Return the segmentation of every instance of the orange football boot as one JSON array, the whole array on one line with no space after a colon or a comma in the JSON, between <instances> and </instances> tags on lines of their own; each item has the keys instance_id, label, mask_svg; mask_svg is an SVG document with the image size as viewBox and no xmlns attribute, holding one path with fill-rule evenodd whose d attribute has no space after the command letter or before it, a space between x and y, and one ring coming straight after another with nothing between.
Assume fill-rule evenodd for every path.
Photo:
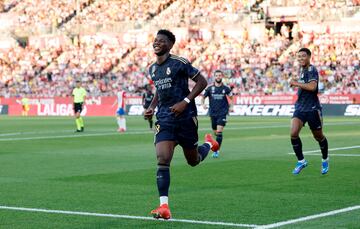
<instances>
[{"instance_id":1,"label":"orange football boot","mask_svg":"<svg viewBox=\"0 0 360 229\"><path fill-rule=\"evenodd\" d=\"M161 218L167 220L171 218L171 214L170 210L168 206L168 204L163 204L161 205L157 208L151 211L151 215L152 214L154 218L159 219Z\"/></svg>"},{"instance_id":2,"label":"orange football boot","mask_svg":"<svg viewBox=\"0 0 360 229\"><path fill-rule=\"evenodd\" d=\"M219 149L219 145L217 141L213 139L212 134L206 134L205 137L205 142L208 142L212 144L211 150L214 152L218 151Z\"/></svg>"}]
</instances>

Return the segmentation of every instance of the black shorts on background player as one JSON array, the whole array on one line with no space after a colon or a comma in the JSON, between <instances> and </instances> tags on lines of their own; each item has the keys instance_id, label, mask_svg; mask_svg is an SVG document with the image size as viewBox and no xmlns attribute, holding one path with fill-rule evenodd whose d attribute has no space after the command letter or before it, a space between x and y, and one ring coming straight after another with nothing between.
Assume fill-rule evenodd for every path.
<instances>
[{"instance_id":1,"label":"black shorts on background player","mask_svg":"<svg viewBox=\"0 0 360 229\"><path fill-rule=\"evenodd\" d=\"M322 128L322 111L320 110L315 110L307 112L301 112L296 110L293 115L293 117L299 118L303 123L305 127L305 125L307 122L311 130L317 130Z\"/></svg>"},{"instance_id":2,"label":"black shorts on background player","mask_svg":"<svg viewBox=\"0 0 360 229\"><path fill-rule=\"evenodd\" d=\"M81 113L83 108L83 103L74 103L74 113Z\"/></svg>"},{"instance_id":3,"label":"black shorts on background player","mask_svg":"<svg viewBox=\"0 0 360 229\"><path fill-rule=\"evenodd\" d=\"M215 130L216 130L218 125L225 127L226 125L227 120L226 119L226 115L221 115L217 116L210 116L211 120L212 129Z\"/></svg>"}]
</instances>

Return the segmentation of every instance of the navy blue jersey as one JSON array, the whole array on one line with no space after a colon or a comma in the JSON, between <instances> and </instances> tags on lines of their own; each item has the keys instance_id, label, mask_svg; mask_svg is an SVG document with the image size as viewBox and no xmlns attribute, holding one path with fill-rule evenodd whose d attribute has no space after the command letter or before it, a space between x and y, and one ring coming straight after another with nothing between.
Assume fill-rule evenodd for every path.
<instances>
[{"instance_id":1,"label":"navy blue jersey","mask_svg":"<svg viewBox=\"0 0 360 229\"><path fill-rule=\"evenodd\" d=\"M298 90L298 98L295 104L295 110L302 112L308 112L321 109L321 106L317 95L318 93L318 85L319 77L317 69L312 65L311 65L307 68L301 68L300 74L300 78L297 82L304 83L308 83L312 81L317 81L317 86L315 91L311 91L303 90L300 87Z\"/></svg>"},{"instance_id":2,"label":"navy blue jersey","mask_svg":"<svg viewBox=\"0 0 360 229\"><path fill-rule=\"evenodd\" d=\"M217 87L218 86L213 85L207 88L205 91L204 97L209 97L209 115L212 116L220 116L228 114L229 108L229 104L227 99L227 95L229 96L233 95L231 93L231 89L223 84L222 85Z\"/></svg>"},{"instance_id":3,"label":"navy blue jersey","mask_svg":"<svg viewBox=\"0 0 360 229\"><path fill-rule=\"evenodd\" d=\"M143 104L144 108L148 108L150 105L154 96L154 94L150 91L148 91L144 93L143 96Z\"/></svg>"},{"instance_id":4,"label":"navy blue jersey","mask_svg":"<svg viewBox=\"0 0 360 229\"><path fill-rule=\"evenodd\" d=\"M193 67L187 59L173 55L171 55L160 65L156 63L152 64L149 69L149 73L155 85L157 91L158 97L158 110L156 114L157 119L161 121L170 121L184 120L192 117L197 116L197 111L196 106L194 101L191 101L186 108L181 114L176 117L174 113L170 111L170 107L177 103L182 101L190 92L188 85L188 78L193 79L199 74L199 70Z\"/></svg>"}]
</instances>

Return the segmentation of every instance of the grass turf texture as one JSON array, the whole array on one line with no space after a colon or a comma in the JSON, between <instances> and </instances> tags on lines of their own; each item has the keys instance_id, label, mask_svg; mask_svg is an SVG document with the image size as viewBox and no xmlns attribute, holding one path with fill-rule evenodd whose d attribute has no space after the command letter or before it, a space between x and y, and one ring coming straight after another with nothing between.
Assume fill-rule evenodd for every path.
<instances>
[{"instance_id":1,"label":"grass turf texture","mask_svg":"<svg viewBox=\"0 0 360 229\"><path fill-rule=\"evenodd\" d=\"M12 117L0 116L0 205L35 208L142 216L150 216L149 212L159 204L155 179L156 163L152 132L148 130L148 124L140 117L127 117L128 133L118 135L114 117L85 117L85 133L74 133L75 123L71 117ZM273 223L348 207L360 204L359 157L336 157L331 155L340 154L349 154L360 155L360 148L330 152L330 173L324 176L320 174L321 156L306 155L309 165L297 176L290 174L296 162L295 155L288 155L292 150L289 138L290 118L236 117L229 117L228 124L225 128L223 145L219 159L207 158L200 166L193 168L187 165L180 147L176 149L171 168L170 205L174 218L207 221L217 221L260 225ZM123 219L0 210L0 228L133 228L137 227L150 228L224 228L224 226L216 226L128 219ZM345 118L325 117L324 130L329 142L329 148L334 148L359 145L360 133L360 118ZM350 212L286 226L282 228L359 228L360 210ZM301 133L304 151L320 149L306 126ZM205 133L210 131L209 118L201 116L199 134L201 143Z\"/></svg>"}]
</instances>

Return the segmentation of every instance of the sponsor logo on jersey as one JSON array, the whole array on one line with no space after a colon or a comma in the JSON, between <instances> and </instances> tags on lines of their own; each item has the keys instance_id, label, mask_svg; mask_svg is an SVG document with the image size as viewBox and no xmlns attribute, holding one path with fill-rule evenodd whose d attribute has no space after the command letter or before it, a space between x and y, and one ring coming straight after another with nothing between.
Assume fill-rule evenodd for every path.
<instances>
[{"instance_id":1,"label":"sponsor logo on jersey","mask_svg":"<svg viewBox=\"0 0 360 229\"><path fill-rule=\"evenodd\" d=\"M170 77L166 77L168 78L165 78L154 81L155 87L156 85L157 90L162 90L167 89L172 87L172 79Z\"/></svg>"}]
</instances>

